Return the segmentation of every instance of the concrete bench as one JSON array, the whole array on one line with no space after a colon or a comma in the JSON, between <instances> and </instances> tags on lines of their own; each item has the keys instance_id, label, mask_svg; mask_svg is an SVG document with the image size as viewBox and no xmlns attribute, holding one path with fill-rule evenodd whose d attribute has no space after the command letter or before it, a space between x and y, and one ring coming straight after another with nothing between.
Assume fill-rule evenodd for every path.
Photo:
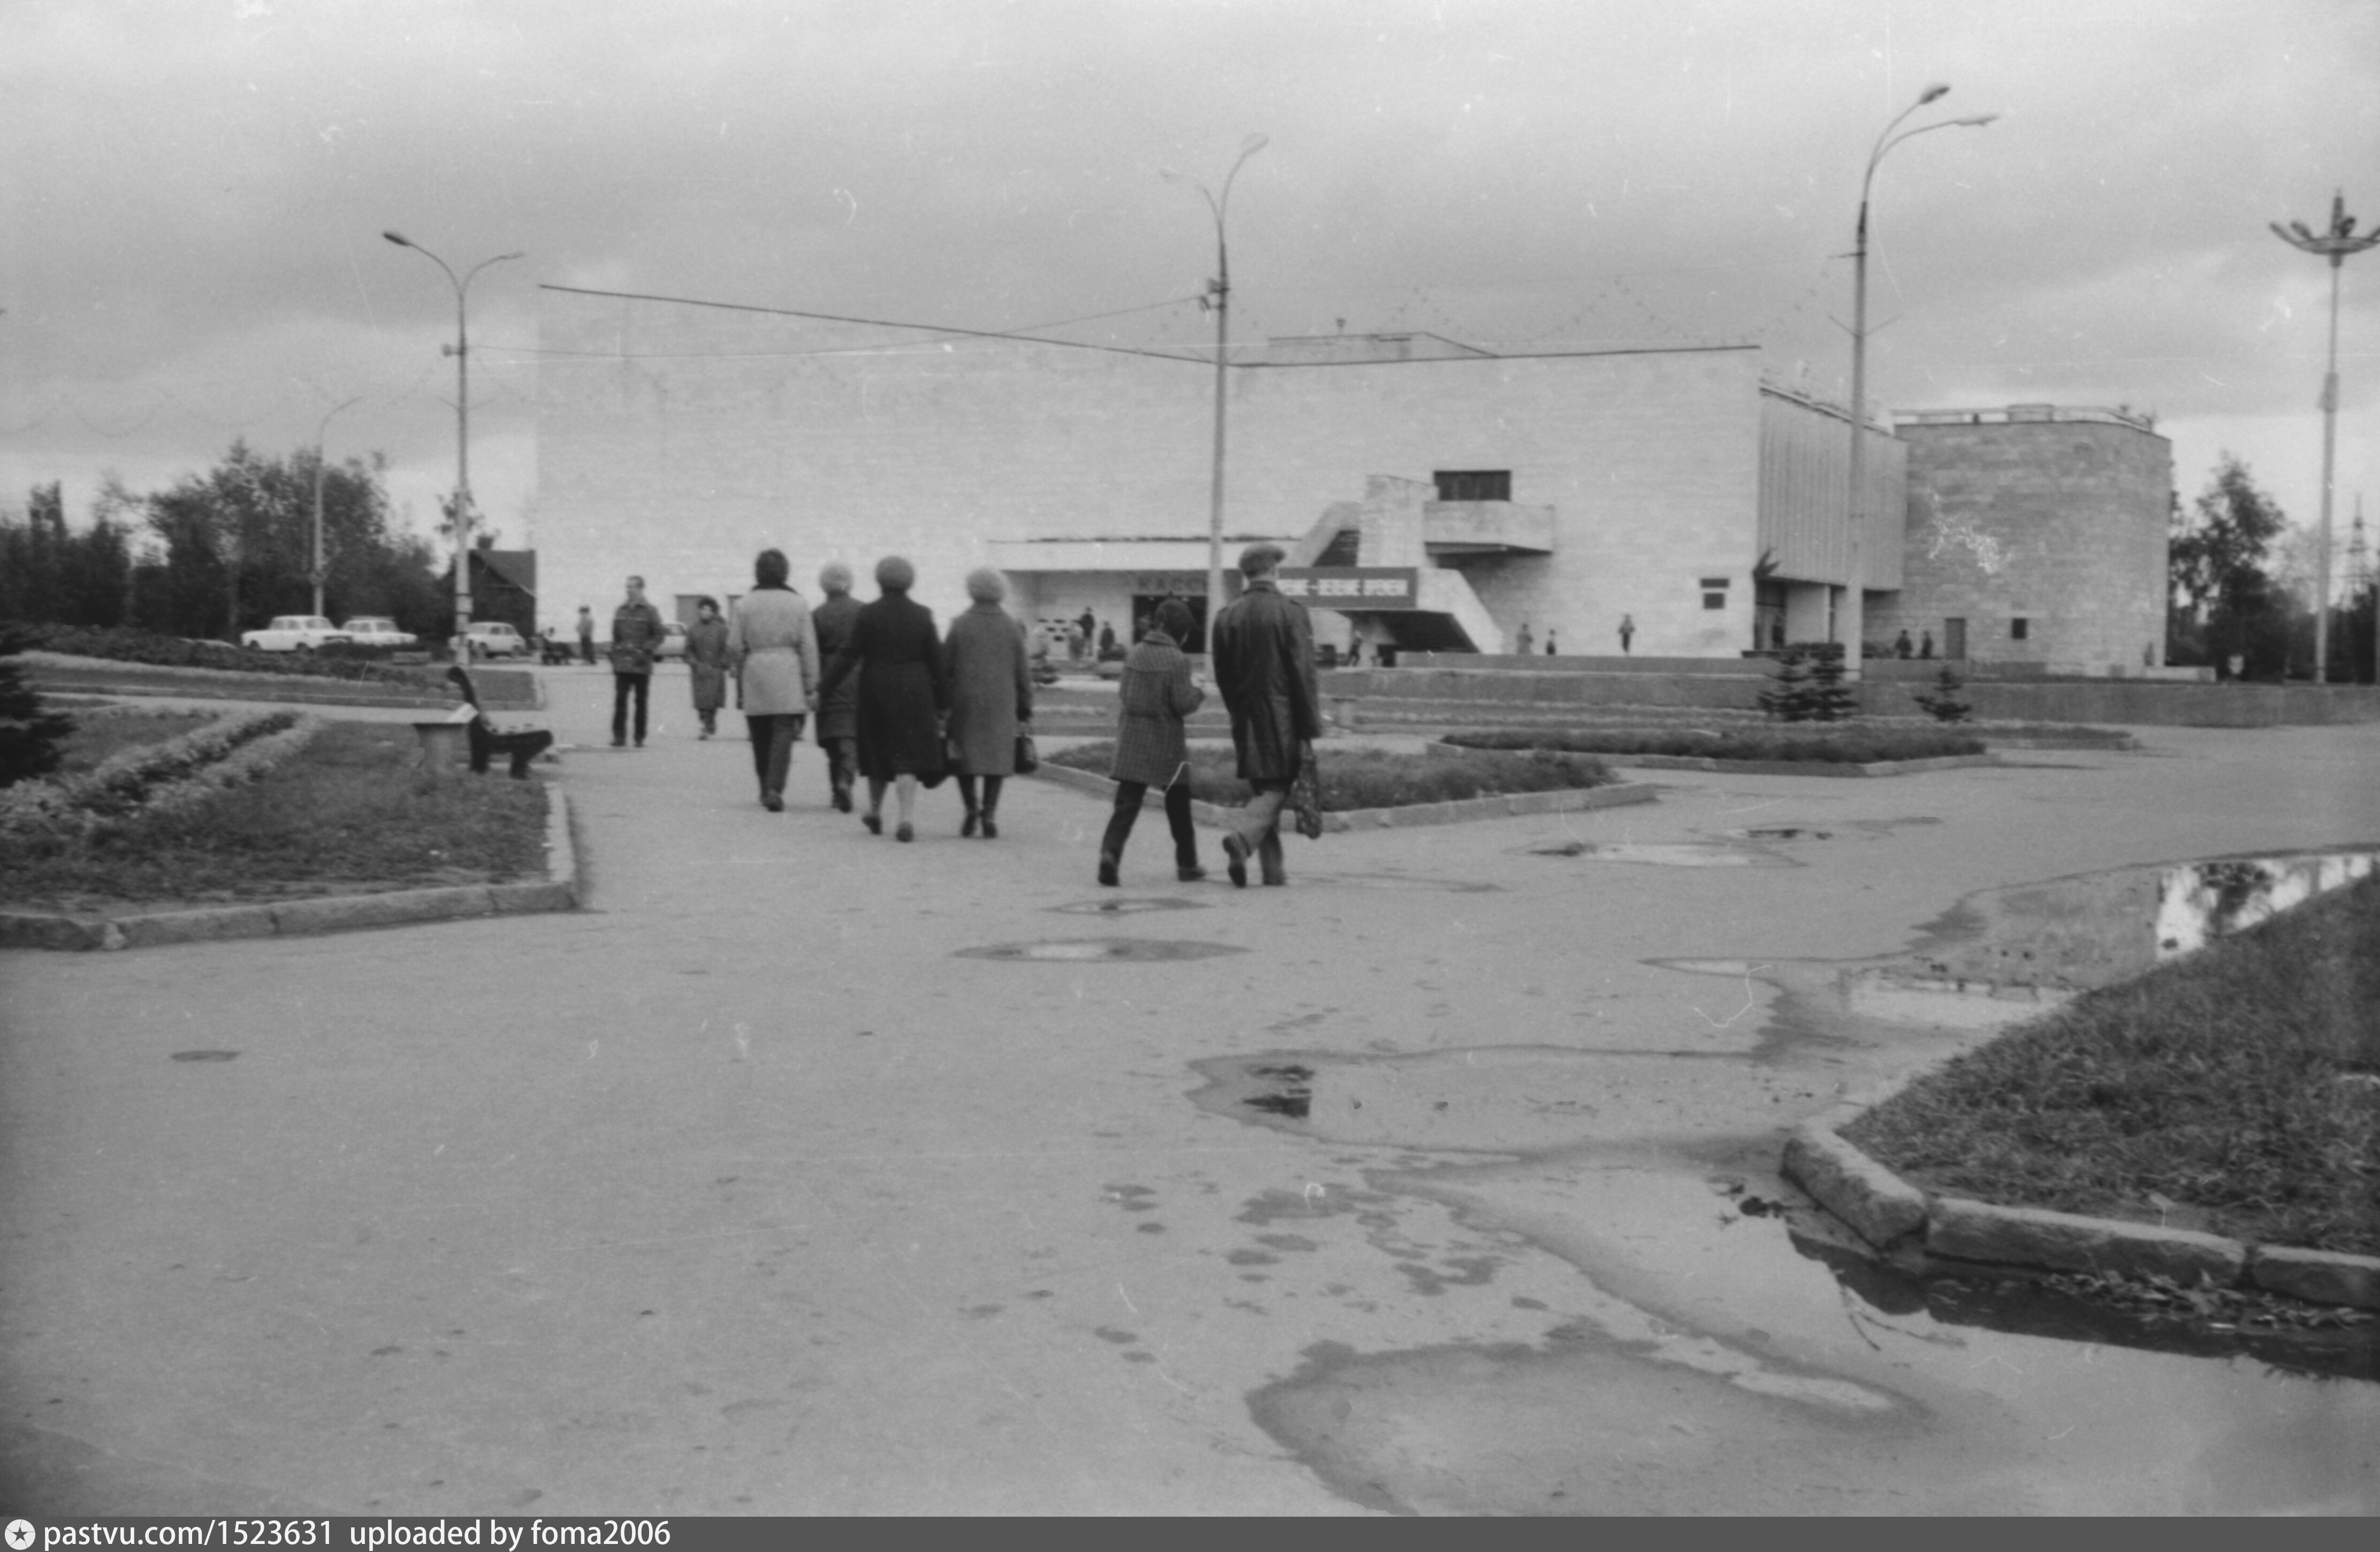
<instances>
[{"instance_id":1,"label":"concrete bench","mask_svg":"<svg viewBox=\"0 0 2380 1552\"><path fill-rule=\"evenodd\" d=\"M527 779L530 761L553 745L553 734L547 729L496 730L483 712L468 671L458 664L449 668L446 678L456 685L476 714L467 721L414 725L426 751L431 748L434 737L426 729L433 726L459 731L468 744L469 767L474 773L485 774L496 756L507 757L513 779ZM444 758L451 761L454 745L448 740Z\"/></svg>"}]
</instances>

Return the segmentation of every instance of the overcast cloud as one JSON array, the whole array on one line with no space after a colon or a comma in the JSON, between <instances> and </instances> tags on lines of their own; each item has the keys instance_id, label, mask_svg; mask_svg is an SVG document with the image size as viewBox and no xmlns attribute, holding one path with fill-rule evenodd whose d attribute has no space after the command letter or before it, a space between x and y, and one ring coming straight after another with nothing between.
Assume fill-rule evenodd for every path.
<instances>
[{"instance_id":1,"label":"overcast cloud","mask_svg":"<svg viewBox=\"0 0 2380 1552\"><path fill-rule=\"evenodd\" d=\"M473 480L483 512L516 543L535 479L536 288L540 282L996 330L1067 322L1063 334L1201 348L1209 327L1191 299L1213 267L1213 224L1196 192L1160 179L1161 166L1217 180L1251 131L1271 139L1243 171L1230 203L1235 336L1418 328L1500 349L1758 339L1778 375L1837 394L1848 374L1849 249L1862 170L1876 133L1931 80L1955 91L1911 123L1997 110L1999 123L1926 136L1894 151L1876 180L1872 396L1893 409L2048 401L2155 410L2187 500L2228 447L2308 526L2317 511L2327 268L2270 235L2270 220L2325 221L2335 187L2367 225L2380 218L2380 6L2362 0L2011 0L1998 5L1314 0L1044 0L783 5L710 0L15 0L0 12L0 503L57 478L79 521L104 470L144 491L210 465L237 436L277 453L310 442L330 406L332 455L384 450L397 497L425 529L453 477L453 292L430 262L380 240L394 226L461 268L519 249L473 284ZM2360 490L2380 526L2380 252L2345 268L2338 543Z\"/></svg>"}]
</instances>

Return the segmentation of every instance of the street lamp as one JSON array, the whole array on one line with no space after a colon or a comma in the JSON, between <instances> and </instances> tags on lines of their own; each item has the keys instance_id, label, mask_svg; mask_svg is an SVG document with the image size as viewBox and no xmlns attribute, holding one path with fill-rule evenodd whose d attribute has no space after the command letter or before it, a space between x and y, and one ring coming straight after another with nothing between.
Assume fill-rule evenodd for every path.
<instances>
[{"instance_id":1,"label":"street lamp","mask_svg":"<svg viewBox=\"0 0 2380 1552\"><path fill-rule=\"evenodd\" d=\"M455 288L457 312L457 339L454 346L442 346L442 354L454 356L457 364L458 469L454 506L455 535L455 634L459 644L467 641L471 614L468 564L471 499L468 481L468 339L465 301L471 278L491 264L524 257L517 251L485 260L460 277L436 254L391 229L382 235L390 243L422 253L439 266Z\"/></svg>"},{"instance_id":2,"label":"street lamp","mask_svg":"<svg viewBox=\"0 0 2380 1552\"><path fill-rule=\"evenodd\" d=\"M323 545L324 470L323 464L323 445L330 418L362 401L358 397L350 399L326 411L318 426L315 465L313 474L311 582L313 587L312 612L317 616L323 615L326 570Z\"/></svg>"},{"instance_id":3,"label":"street lamp","mask_svg":"<svg viewBox=\"0 0 2380 1552\"><path fill-rule=\"evenodd\" d=\"M1268 144L1268 138L1261 133L1248 136L1223 183L1220 198L1196 180L1169 169L1160 170L1163 179L1196 188L1207 199L1215 218L1218 245L1218 275L1208 283L1207 295L1217 316L1214 430L1211 483L1206 648L1211 658L1214 623L1222 604L1221 545L1224 484L1229 280L1225 224L1227 205L1232 181L1246 160Z\"/></svg>"},{"instance_id":4,"label":"street lamp","mask_svg":"<svg viewBox=\"0 0 2380 1552\"><path fill-rule=\"evenodd\" d=\"M2314 679L2317 684L2328 683L2327 628L2330 605L2330 568L2336 418L2338 405L2338 345L2341 267L2345 257L2380 245L2380 228L2359 237L2353 235L2355 222L2343 212L2343 193L2335 193L2330 229L2317 236L2302 223L2270 224L2274 233L2298 249L2328 257L2331 274L2331 297L2327 365L2321 399L2324 417L2323 467L2317 566L2317 593Z\"/></svg>"},{"instance_id":5,"label":"street lamp","mask_svg":"<svg viewBox=\"0 0 2380 1552\"><path fill-rule=\"evenodd\" d=\"M1854 304L1849 479L1849 572L1845 605L1835 634L1844 640L1846 678L1860 678L1864 655L1864 540L1866 519L1864 480L1864 394L1866 327L1866 269L1871 186L1878 165L1890 148L1916 135L1949 127L1983 127L1997 119L1995 113L1942 121L1893 133L1909 115L1949 92L1949 84L1939 83L1926 86L1916 100L1886 126L1870 154L1864 176L1854 246Z\"/></svg>"}]
</instances>

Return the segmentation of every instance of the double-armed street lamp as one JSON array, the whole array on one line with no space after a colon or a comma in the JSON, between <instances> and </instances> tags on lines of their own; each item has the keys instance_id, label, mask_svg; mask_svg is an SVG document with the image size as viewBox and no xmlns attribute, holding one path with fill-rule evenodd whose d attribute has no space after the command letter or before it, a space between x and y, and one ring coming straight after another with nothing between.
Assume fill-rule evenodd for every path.
<instances>
[{"instance_id":1,"label":"double-armed street lamp","mask_svg":"<svg viewBox=\"0 0 2380 1552\"><path fill-rule=\"evenodd\" d=\"M502 254L482 261L458 278L452 267L431 251L391 229L382 234L390 243L422 253L443 271L455 291L458 333L454 346L442 346L442 354L454 356L457 365L458 470L454 503L455 540L455 631L459 654L468 637L472 613L468 570L469 529L472 504L468 480L468 430L467 295L470 280L489 265L524 257L520 252Z\"/></svg>"},{"instance_id":2,"label":"double-armed street lamp","mask_svg":"<svg viewBox=\"0 0 2380 1552\"><path fill-rule=\"evenodd\" d=\"M2322 490L2318 534L2316 624L2314 653L2314 682L2328 683L2327 637L2330 608L2330 570L2336 422L2338 405L2338 344L2341 268L2345 258L2380 245L2380 227L2357 237L2354 234L2355 221L2344 212L2342 193L2336 193L2330 227L2321 235L2309 230L2303 223L2270 224L2275 234L2300 249L2327 257L2331 273L2331 299L2326 371L2320 403L2324 413Z\"/></svg>"},{"instance_id":3,"label":"double-armed street lamp","mask_svg":"<svg viewBox=\"0 0 2380 1552\"><path fill-rule=\"evenodd\" d=\"M1247 159L1266 146L1269 139L1261 133L1248 136L1223 183L1220 197L1202 183L1168 168L1160 171L1164 179L1195 187L1206 197L1215 218L1218 249L1218 275L1208 283L1207 296L1217 318L1208 597L1206 617L1206 649L1212 654L1214 623L1223 602L1221 552L1225 452L1229 282L1226 214L1232 183Z\"/></svg>"},{"instance_id":4,"label":"double-armed street lamp","mask_svg":"<svg viewBox=\"0 0 2380 1552\"><path fill-rule=\"evenodd\" d=\"M324 489L324 443L330 419L339 413L363 401L358 397L348 399L326 411L318 425L312 487L312 551L310 573L312 584L312 612L317 617L324 613L324 588L327 574L323 543Z\"/></svg>"},{"instance_id":5,"label":"double-armed street lamp","mask_svg":"<svg viewBox=\"0 0 2380 1552\"><path fill-rule=\"evenodd\" d=\"M1864 652L1864 541L1867 523L1864 446L1865 417L1866 273L1871 189L1878 164L1894 146L1917 135L1950 127L1982 127L1997 119L1998 114L1985 114L1936 122L1894 133L1912 114L1945 96L1951 88L1938 82L1923 89L1916 101L1890 121L1877 139L1864 173L1854 246L1854 307L1849 470L1849 564L1844 610L1840 612L1835 635L1843 642L1845 675L1855 680L1861 675Z\"/></svg>"}]
</instances>

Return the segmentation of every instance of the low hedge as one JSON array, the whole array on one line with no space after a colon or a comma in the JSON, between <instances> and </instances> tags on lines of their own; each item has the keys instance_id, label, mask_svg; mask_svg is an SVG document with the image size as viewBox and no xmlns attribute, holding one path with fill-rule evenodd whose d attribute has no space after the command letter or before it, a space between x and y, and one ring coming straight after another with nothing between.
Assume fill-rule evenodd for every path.
<instances>
[{"instance_id":1,"label":"low hedge","mask_svg":"<svg viewBox=\"0 0 2380 1552\"><path fill-rule=\"evenodd\" d=\"M1755 731L1489 729L1448 733L1442 742L1462 747L1490 751L1534 750L1566 753L1693 757L1730 760L1858 764L1979 755L1985 751L1985 741L1971 734L1915 727L1840 729L1821 733Z\"/></svg>"},{"instance_id":2,"label":"low hedge","mask_svg":"<svg viewBox=\"0 0 2380 1552\"><path fill-rule=\"evenodd\" d=\"M1488 755L1463 761L1369 750L1324 749L1318 756L1324 809L1337 812L1397 807L1487 796L1589 788L1611 784L1618 780L1602 762L1584 755L1540 751ZM1188 777L1194 800L1230 807L1245 804L1250 789L1236 775L1236 758L1229 748L1193 746ZM1101 740L1046 757L1050 762L1105 775L1114 756L1114 742Z\"/></svg>"},{"instance_id":3,"label":"low hedge","mask_svg":"<svg viewBox=\"0 0 2380 1552\"><path fill-rule=\"evenodd\" d=\"M406 683L432 683L435 674L375 661L371 648L333 646L316 653L268 652L218 642L172 637L122 627L100 628L36 624L23 627L27 649L76 656L162 666L200 668L250 673Z\"/></svg>"}]
</instances>

